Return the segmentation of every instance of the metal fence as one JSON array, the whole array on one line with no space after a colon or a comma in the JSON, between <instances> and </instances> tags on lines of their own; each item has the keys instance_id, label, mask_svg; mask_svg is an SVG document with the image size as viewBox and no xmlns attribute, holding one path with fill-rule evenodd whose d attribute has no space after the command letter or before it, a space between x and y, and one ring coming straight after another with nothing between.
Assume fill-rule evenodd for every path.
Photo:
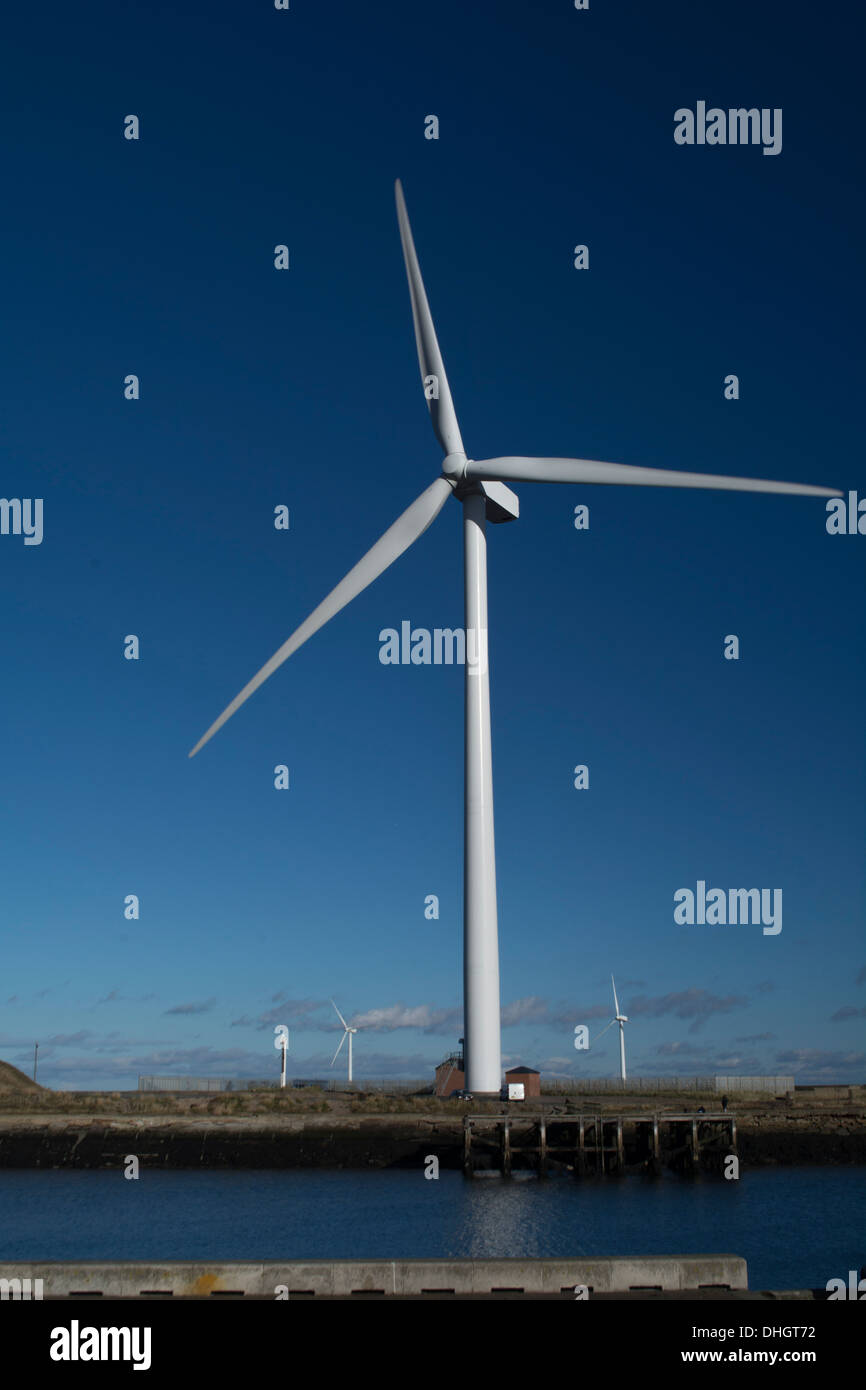
<instances>
[{"instance_id":1,"label":"metal fence","mask_svg":"<svg viewBox=\"0 0 866 1390\"><path fill-rule=\"evenodd\" d=\"M691 1092L728 1092L782 1095L795 1090L794 1076L701 1076L689 1077L632 1078L624 1082L617 1078L593 1078L558 1080L542 1078L541 1089L544 1094L627 1093L658 1093L670 1091ZM149 1092L180 1092L184 1091L235 1092L264 1089L279 1089L279 1081L272 1078L262 1079L138 1076L138 1090ZM397 1094L433 1094L434 1083L431 1078L416 1080L399 1080L391 1078L364 1078L351 1082L335 1078L319 1079L287 1078L287 1089L304 1089L317 1087L326 1092L375 1091Z\"/></svg>"},{"instance_id":2,"label":"metal fence","mask_svg":"<svg viewBox=\"0 0 866 1390\"><path fill-rule=\"evenodd\" d=\"M217 1092L237 1092L264 1089L280 1089L278 1079L251 1079L181 1076L168 1077L138 1075L138 1090L144 1092L173 1092L194 1091ZM287 1078L286 1089L306 1089L315 1087L327 1092L346 1091L384 1091L404 1094L422 1092L432 1093L434 1083L431 1078L410 1081L385 1078L356 1080L351 1083L343 1080L332 1078L323 1079Z\"/></svg>"},{"instance_id":3,"label":"metal fence","mask_svg":"<svg viewBox=\"0 0 866 1390\"><path fill-rule=\"evenodd\" d=\"M325 1080L309 1080L298 1078L287 1080L287 1087L297 1088L318 1087L327 1092L363 1091L367 1092L375 1091L399 1094L432 1094L434 1087L433 1079L408 1080L389 1078L361 1078L350 1082L343 1080L330 1078Z\"/></svg>"},{"instance_id":4,"label":"metal fence","mask_svg":"<svg viewBox=\"0 0 866 1390\"><path fill-rule=\"evenodd\" d=\"M715 1090L720 1091L753 1091L770 1092L779 1095L795 1091L795 1078L790 1076L745 1077L736 1076L715 1076Z\"/></svg>"},{"instance_id":5,"label":"metal fence","mask_svg":"<svg viewBox=\"0 0 866 1390\"><path fill-rule=\"evenodd\" d=\"M166 1077L140 1075L138 1079L138 1091L151 1092L200 1091L219 1092L230 1090L246 1090L250 1088L250 1081L221 1078L205 1078L188 1076Z\"/></svg>"},{"instance_id":6,"label":"metal fence","mask_svg":"<svg viewBox=\"0 0 866 1390\"><path fill-rule=\"evenodd\" d=\"M794 1076L701 1076L691 1077L630 1078L624 1082L618 1078L592 1078L568 1080L541 1080L542 1093L552 1094L615 1093L619 1091L627 1093L637 1092L656 1093L668 1091L703 1092L750 1092L782 1095L795 1090Z\"/></svg>"}]
</instances>

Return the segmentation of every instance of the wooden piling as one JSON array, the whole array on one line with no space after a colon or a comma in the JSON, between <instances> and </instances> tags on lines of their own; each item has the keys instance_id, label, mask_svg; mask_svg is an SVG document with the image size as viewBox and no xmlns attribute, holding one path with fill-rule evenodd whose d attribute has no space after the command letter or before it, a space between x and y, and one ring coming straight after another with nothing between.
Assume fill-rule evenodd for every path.
<instances>
[{"instance_id":1,"label":"wooden piling","mask_svg":"<svg viewBox=\"0 0 866 1390\"><path fill-rule=\"evenodd\" d=\"M702 1152L717 1157L726 1131L730 1134L730 1150L736 1153L737 1133L736 1122L732 1115L658 1112L556 1116L553 1120L552 1143L544 1114L523 1120L507 1114L464 1116L463 1169L466 1176L474 1176L480 1134L484 1164L498 1134L501 1173L511 1175L516 1153L518 1166L532 1164L540 1176L547 1174L551 1164L570 1163L578 1177L626 1171L625 1124L635 1130L630 1152L642 1160L646 1169L658 1173L664 1161L696 1172L700 1167Z\"/></svg>"},{"instance_id":2,"label":"wooden piling","mask_svg":"<svg viewBox=\"0 0 866 1390\"><path fill-rule=\"evenodd\" d=\"M473 1170L471 1152L472 1135L471 1122L469 1116L464 1116L463 1125L464 1130L463 1143L463 1168L464 1176L469 1177L473 1177Z\"/></svg>"}]
</instances>

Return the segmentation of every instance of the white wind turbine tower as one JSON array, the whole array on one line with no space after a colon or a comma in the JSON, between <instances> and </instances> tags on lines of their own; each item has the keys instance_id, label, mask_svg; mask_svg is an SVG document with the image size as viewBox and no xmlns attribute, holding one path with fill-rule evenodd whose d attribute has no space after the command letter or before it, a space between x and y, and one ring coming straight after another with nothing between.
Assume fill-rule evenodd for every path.
<instances>
[{"instance_id":1,"label":"white wind turbine tower","mask_svg":"<svg viewBox=\"0 0 866 1390\"><path fill-rule=\"evenodd\" d=\"M451 496L463 506L466 642L475 641L476 661L465 664L464 912L464 1027L468 1091L498 1094L501 1084L499 966L493 812L489 682L486 654L487 620L486 525L518 519L518 499L505 482L632 485L720 489L827 497L840 494L838 489L781 482L667 470L570 458L502 457L475 462L466 455L418 262L399 180L396 185L397 214L409 285L419 363L433 429L445 455L440 475L401 515L240 692L198 742L189 755L193 757L264 681L317 631L369 585L424 533ZM389 496L394 473L383 467L374 484Z\"/></svg>"},{"instance_id":2,"label":"white wind turbine tower","mask_svg":"<svg viewBox=\"0 0 866 1390\"><path fill-rule=\"evenodd\" d=\"M331 1000L333 1006L345 1030L332 1060L331 1067L333 1067L343 1045L348 1037L348 1082L351 1083L353 1079L352 1044L353 1035L359 1030L355 1027L350 1027L346 1022L333 1000Z\"/></svg>"},{"instance_id":3,"label":"white wind turbine tower","mask_svg":"<svg viewBox=\"0 0 866 1390\"><path fill-rule=\"evenodd\" d=\"M628 1017L620 1013L613 974L611 974L611 978L615 1007L615 1016L596 1037L596 1044L607 1030L615 1023L619 1023L620 1041L621 1080L625 1083L626 1078L625 1045L624 1040L624 1023L628 1021Z\"/></svg>"}]
</instances>

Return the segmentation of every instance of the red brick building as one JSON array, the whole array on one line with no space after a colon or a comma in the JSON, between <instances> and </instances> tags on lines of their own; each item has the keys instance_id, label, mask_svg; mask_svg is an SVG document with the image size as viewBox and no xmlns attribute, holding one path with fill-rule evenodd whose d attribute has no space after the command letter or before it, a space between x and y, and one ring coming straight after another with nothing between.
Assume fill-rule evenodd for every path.
<instances>
[{"instance_id":1,"label":"red brick building","mask_svg":"<svg viewBox=\"0 0 866 1390\"><path fill-rule=\"evenodd\" d=\"M437 1066L435 1074L435 1096L440 1097L447 1097L460 1090L465 1089L464 1059L462 1053L453 1053Z\"/></svg>"},{"instance_id":2,"label":"red brick building","mask_svg":"<svg viewBox=\"0 0 866 1390\"><path fill-rule=\"evenodd\" d=\"M440 1097L447 1097L465 1089L465 1065L463 1052L455 1052L447 1057L437 1066L435 1074L435 1096ZM524 1099L540 1097L540 1073L536 1070L522 1065L511 1069L505 1073L505 1084L524 1084Z\"/></svg>"},{"instance_id":3,"label":"red brick building","mask_svg":"<svg viewBox=\"0 0 866 1390\"><path fill-rule=\"evenodd\" d=\"M536 1070L524 1066L512 1067L505 1074L505 1084L524 1084L524 1098L528 1099L540 1096L540 1073Z\"/></svg>"}]
</instances>

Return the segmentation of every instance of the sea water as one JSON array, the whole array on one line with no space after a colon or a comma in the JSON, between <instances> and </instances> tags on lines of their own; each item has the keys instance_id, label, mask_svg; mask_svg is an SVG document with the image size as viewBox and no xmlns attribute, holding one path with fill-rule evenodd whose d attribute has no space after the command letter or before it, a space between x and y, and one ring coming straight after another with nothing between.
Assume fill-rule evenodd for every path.
<instances>
[{"instance_id":1,"label":"sea water","mask_svg":"<svg viewBox=\"0 0 866 1390\"><path fill-rule=\"evenodd\" d=\"M866 1168L811 1167L758 1169L729 1182L720 1177L537 1178L533 1175L465 1179L457 1172L441 1171L438 1179L426 1179L421 1165L417 1170L209 1170L142 1171L137 1181L124 1178L123 1171L0 1170L0 1260L272 1260L306 1258L509 1257L687 1254L733 1254L747 1259L750 1289L820 1288L866 1263Z\"/></svg>"}]
</instances>

